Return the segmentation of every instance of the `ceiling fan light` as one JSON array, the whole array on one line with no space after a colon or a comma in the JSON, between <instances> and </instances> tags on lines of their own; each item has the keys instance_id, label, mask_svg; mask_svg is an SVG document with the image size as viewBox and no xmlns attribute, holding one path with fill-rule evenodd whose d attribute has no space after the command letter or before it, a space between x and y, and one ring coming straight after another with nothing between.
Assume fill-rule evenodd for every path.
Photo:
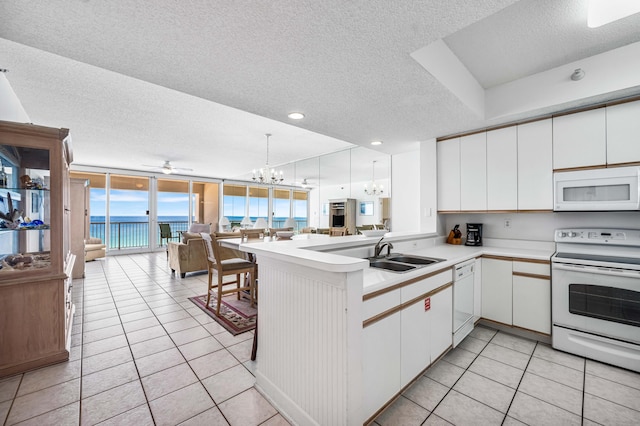
<instances>
[{"instance_id":1,"label":"ceiling fan light","mask_svg":"<svg viewBox=\"0 0 640 426\"><path fill-rule=\"evenodd\" d=\"M578 68L572 73L571 78L572 81L578 81L584 78L585 76L585 71L580 68Z\"/></svg>"},{"instance_id":2,"label":"ceiling fan light","mask_svg":"<svg viewBox=\"0 0 640 426\"><path fill-rule=\"evenodd\" d=\"M172 169L168 167L163 167L162 172L167 175L172 173Z\"/></svg>"}]
</instances>

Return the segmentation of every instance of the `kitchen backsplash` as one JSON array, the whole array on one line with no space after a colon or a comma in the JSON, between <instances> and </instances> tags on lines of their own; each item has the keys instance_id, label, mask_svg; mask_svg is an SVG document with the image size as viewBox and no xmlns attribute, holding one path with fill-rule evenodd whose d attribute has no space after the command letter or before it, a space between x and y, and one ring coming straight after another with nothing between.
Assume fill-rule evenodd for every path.
<instances>
[{"instance_id":1,"label":"kitchen backsplash","mask_svg":"<svg viewBox=\"0 0 640 426\"><path fill-rule=\"evenodd\" d=\"M498 214L452 214L440 215L441 223L445 224L444 230L439 233L445 234L457 224L460 224L463 237L466 237L466 223L483 223L483 237L487 238L528 240L541 241L553 241L553 231L560 228L579 227L594 227L640 229L640 212L563 212L561 213L520 213Z\"/></svg>"}]
</instances>

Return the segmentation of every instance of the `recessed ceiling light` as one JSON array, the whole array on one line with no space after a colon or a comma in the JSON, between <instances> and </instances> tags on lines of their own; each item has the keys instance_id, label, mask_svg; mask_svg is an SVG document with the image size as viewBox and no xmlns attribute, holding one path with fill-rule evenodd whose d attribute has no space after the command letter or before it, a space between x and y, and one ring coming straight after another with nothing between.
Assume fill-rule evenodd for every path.
<instances>
[{"instance_id":1,"label":"recessed ceiling light","mask_svg":"<svg viewBox=\"0 0 640 426\"><path fill-rule=\"evenodd\" d=\"M384 143L381 141L373 141L372 140L371 145L378 146L376 145L381 145Z\"/></svg>"},{"instance_id":2,"label":"recessed ceiling light","mask_svg":"<svg viewBox=\"0 0 640 426\"><path fill-rule=\"evenodd\" d=\"M293 113L289 113L288 116L290 119L299 120L304 118L306 116L302 113L298 112L291 112Z\"/></svg>"}]
</instances>

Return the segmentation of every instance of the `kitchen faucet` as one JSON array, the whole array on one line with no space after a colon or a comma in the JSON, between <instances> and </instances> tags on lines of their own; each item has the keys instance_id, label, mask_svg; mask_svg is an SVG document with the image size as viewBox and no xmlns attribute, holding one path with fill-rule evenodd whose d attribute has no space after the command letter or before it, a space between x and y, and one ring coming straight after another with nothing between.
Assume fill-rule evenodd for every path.
<instances>
[{"instance_id":1,"label":"kitchen faucet","mask_svg":"<svg viewBox=\"0 0 640 426\"><path fill-rule=\"evenodd\" d=\"M381 244L384 237L382 237L378 242L375 247L374 251L374 255L375 257L379 257L381 252L386 245L387 248L387 255L388 257L393 246L391 243L387 242Z\"/></svg>"}]
</instances>

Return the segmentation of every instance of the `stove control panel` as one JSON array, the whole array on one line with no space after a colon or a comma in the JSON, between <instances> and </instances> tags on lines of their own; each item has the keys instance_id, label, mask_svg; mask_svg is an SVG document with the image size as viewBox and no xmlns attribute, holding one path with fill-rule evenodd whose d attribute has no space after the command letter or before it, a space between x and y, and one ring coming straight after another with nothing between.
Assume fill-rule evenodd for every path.
<instances>
[{"instance_id":1,"label":"stove control panel","mask_svg":"<svg viewBox=\"0 0 640 426\"><path fill-rule=\"evenodd\" d=\"M640 230L614 229L572 228L574 229L559 229L555 231L554 241L559 242L585 244L601 244L624 245L629 245L636 246L640 245Z\"/></svg>"}]
</instances>

